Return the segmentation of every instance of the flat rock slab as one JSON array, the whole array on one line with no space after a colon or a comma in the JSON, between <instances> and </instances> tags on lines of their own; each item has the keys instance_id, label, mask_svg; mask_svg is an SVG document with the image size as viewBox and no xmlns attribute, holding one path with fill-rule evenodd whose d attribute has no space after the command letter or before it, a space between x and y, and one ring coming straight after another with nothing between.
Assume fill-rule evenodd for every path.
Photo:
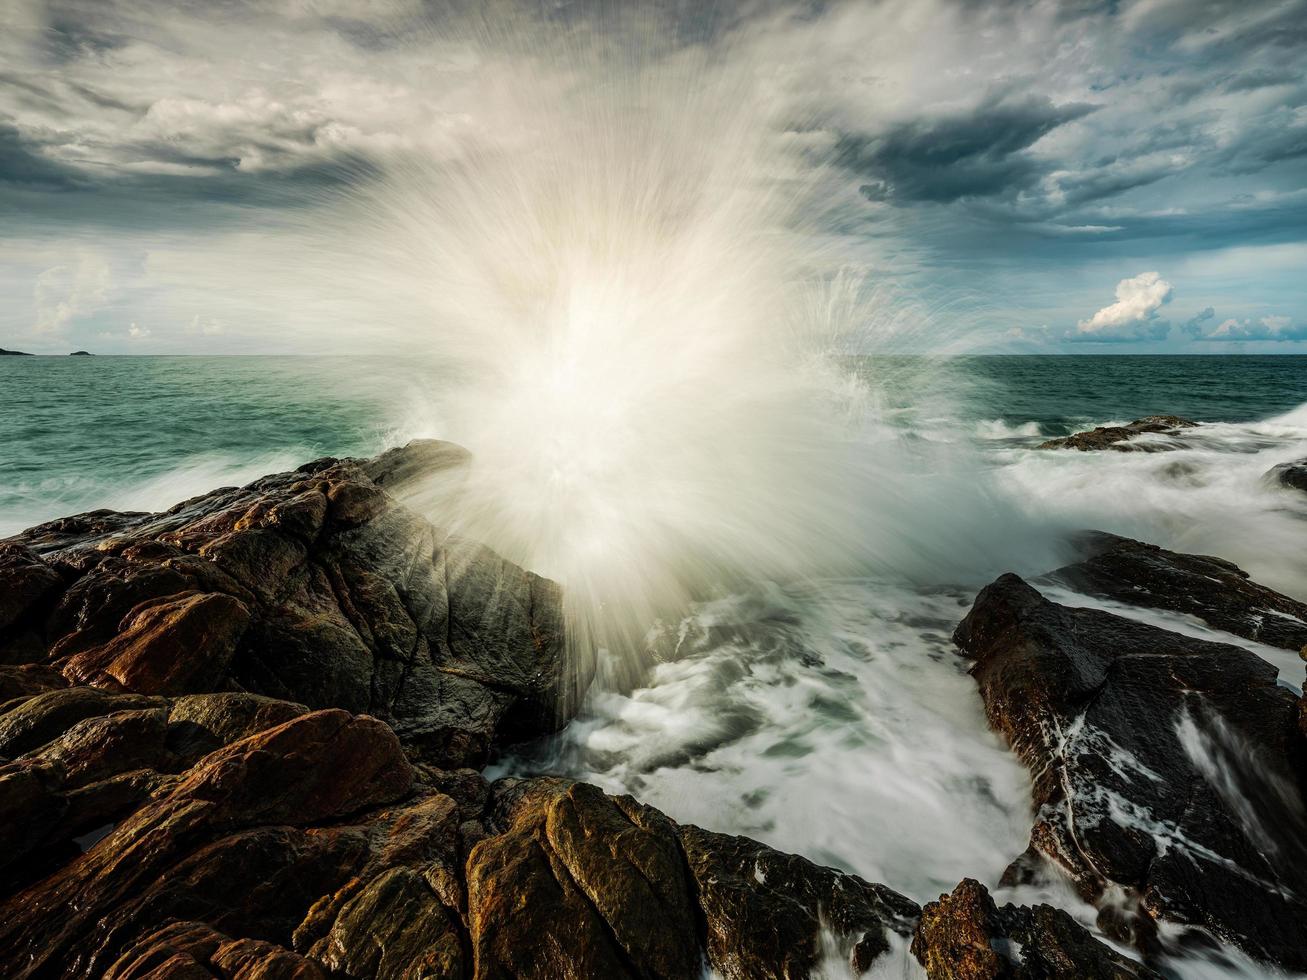
<instances>
[{"instance_id":1,"label":"flat rock slab","mask_svg":"<svg viewBox=\"0 0 1307 980\"><path fill-rule=\"evenodd\" d=\"M1173 444L1158 440L1137 440L1139 436L1149 434L1171 435L1181 429L1196 427L1198 423L1182 417L1170 415L1142 417L1123 426L1104 426L1045 441L1037 448L1044 449L1072 449L1082 451L1112 450L1119 451L1139 451L1152 452L1175 448Z\"/></svg>"},{"instance_id":2,"label":"flat rock slab","mask_svg":"<svg viewBox=\"0 0 1307 980\"><path fill-rule=\"evenodd\" d=\"M1101 904L1103 928L1148 950L1154 943L1152 924L1157 918L1200 928L1260 958L1298 971L1307 967L1307 783L1307 740L1300 725L1298 697L1276 683L1276 668L1240 647L1193 639L1097 610L1074 608L1051 602L1018 577L1009 573L985 588L954 635L977 680L991 727L1005 736L1034 776L1035 825L1029 854L1009 871L1016 878L1040 856L1063 868L1086 898Z\"/></svg>"},{"instance_id":3,"label":"flat rock slab","mask_svg":"<svg viewBox=\"0 0 1307 980\"><path fill-rule=\"evenodd\" d=\"M1043 578L1082 593L1133 605L1193 615L1216 629L1265 644L1301 652L1307 645L1307 604L1255 583L1239 566L1217 557L1178 553L1132 539L1097 531L1080 534L1076 543L1086 557Z\"/></svg>"}]
</instances>

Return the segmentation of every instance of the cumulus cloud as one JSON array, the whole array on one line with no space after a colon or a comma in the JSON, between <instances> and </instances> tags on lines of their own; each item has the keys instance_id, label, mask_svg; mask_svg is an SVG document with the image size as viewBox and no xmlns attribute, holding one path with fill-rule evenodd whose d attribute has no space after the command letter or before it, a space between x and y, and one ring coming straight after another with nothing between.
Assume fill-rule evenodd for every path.
<instances>
[{"instance_id":1,"label":"cumulus cloud","mask_svg":"<svg viewBox=\"0 0 1307 980\"><path fill-rule=\"evenodd\" d=\"M1307 323L1297 325L1290 317L1279 315L1269 315L1256 319L1246 318L1242 319L1230 318L1226 319L1202 339L1216 341L1291 341L1307 339Z\"/></svg>"},{"instance_id":2,"label":"cumulus cloud","mask_svg":"<svg viewBox=\"0 0 1307 980\"><path fill-rule=\"evenodd\" d=\"M1121 280L1115 290L1116 302L1100 309L1091 317L1079 322L1075 331L1069 333L1065 339L1072 341L1121 342L1166 339L1170 329L1170 321L1158 317L1159 310L1172 299L1173 287L1154 270Z\"/></svg>"},{"instance_id":3,"label":"cumulus cloud","mask_svg":"<svg viewBox=\"0 0 1307 980\"><path fill-rule=\"evenodd\" d=\"M55 334L63 332L70 323L103 307L107 300L112 278L108 264L101 256L82 251L74 263L48 268L37 276L34 289L35 321L32 328L36 334Z\"/></svg>"}]
</instances>

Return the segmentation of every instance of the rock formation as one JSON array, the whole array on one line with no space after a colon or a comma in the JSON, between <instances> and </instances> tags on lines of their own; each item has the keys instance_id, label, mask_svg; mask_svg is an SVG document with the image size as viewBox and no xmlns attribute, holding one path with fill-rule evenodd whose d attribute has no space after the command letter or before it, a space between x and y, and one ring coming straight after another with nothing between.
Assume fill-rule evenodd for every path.
<instances>
[{"instance_id":1,"label":"rock formation","mask_svg":"<svg viewBox=\"0 0 1307 980\"><path fill-rule=\"evenodd\" d=\"M1086 532L1076 539L1083 557L1077 562L1050 573L1047 579L1085 594L1107 598L1121 603L1167 610L1195 616L1216 629L1259 642L1297 652L1307 646L1307 603L1282 595L1251 580L1247 573L1232 563L1216 557L1175 553L1149 544L1102 532Z\"/></svg>"},{"instance_id":2,"label":"rock formation","mask_svg":"<svg viewBox=\"0 0 1307 980\"><path fill-rule=\"evenodd\" d=\"M1180 429L1194 427L1199 423L1177 416L1163 415L1140 418L1123 426L1104 426L1045 441L1037 448L1044 449L1070 449L1089 451L1109 449L1119 451L1145 451L1150 452L1173 448L1172 444L1157 440L1137 440L1138 435L1155 434L1171 435Z\"/></svg>"},{"instance_id":3,"label":"rock formation","mask_svg":"<svg viewBox=\"0 0 1307 980\"><path fill-rule=\"evenodd\" d=\"M1307 458L1275 465L1265 475L1266 480L1273 485L1303 492L1307 492Z\"/></svg>"},{"instance_id":4,"label":"rock formation","mask_svg":"<svg viewBox=\"0 0 1307 980\"><path fill-rule=\"evenodd\" d=\"M455 767L483 763L498 740L534 737L559 728L587 683L593 665L564 658L560 593L556 585L512 565L478 544L443 532L394 501L389 493L418 471L459 465L466 453L447 444L424 442L365 461L323 459L238 489L216 490L159 514L95 512L40 525L0 545L0 663L37 663L56 669L67 682L118 692L164 696L230 690L258 693L319 708L334 707L380 716L402 733L416 758Z\"/></svg>"},{"instance_id":5,"label":"rock formation","mask_svg":"<svg viewBox=\"0 0 1307 980\"><path fill-rule=\"evenodd\" d=\"M1307 921L1307 752L1299 697L1276 682L1276 668L1240 647L1194 639L1097 610L1066 607L1049 601L1017 576L1008 573L982 591L954 638L973 665L991 727L1004 735L1033 775L1036 816L1029 853L1009 870L1009 880L1018 880L1043 859L1062 869L1088 901L1099 903L1104 930L1150 951L1158 919L1201 928L1261 959L1299 970L1307 968L1302 922ZM1177 555L1186 574L1204 559Z\"/></svg>"},{"instance_id":6,"label":"rock formation","mask_svg":"<svg viewBox=\"0 0 1307 980\"><path fill-rule=\"evenodd\" d=\"M423 441L369 460L326 460L189 500L161 514L98 511L52 522L0 543L0 976L27 978L322 980L329 978L696 978L803 978L837 960L857 974L909 947L931 978L1154 978L1053 907L998 905L972 880L923 909L891 889L748 840L681 824L635 800L554 776L487 782L477 769L501 746L556 730L573 712L594 665L568 657L558 587L430 524L394 499L416 475L466 463L458 447ZM1124 889L1135 911L1106 923L1120 934L1155 916L1196 925L1286 966L1301 963L1301 833L1296 833L1306 715L1252 654L1049 603L1014 576L987 588L959 632L993 721L1038 775L1035 851L1061 864L1091 898ZM1120 809L1153 822L1144 834L1112 822ZM1162 854L1152 845L1154 825L1169 834ZM1174 557L1181 576L1203 571Z\"/></svg>"}]
</instances>

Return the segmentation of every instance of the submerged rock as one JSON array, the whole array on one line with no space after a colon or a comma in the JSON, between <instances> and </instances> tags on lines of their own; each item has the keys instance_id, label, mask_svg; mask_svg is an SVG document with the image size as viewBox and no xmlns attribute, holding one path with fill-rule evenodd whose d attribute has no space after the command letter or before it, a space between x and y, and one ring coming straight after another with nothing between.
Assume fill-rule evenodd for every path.
<instances>
[{"instance_id":1,"label":"submerged rock","mask_svg":"<svg viewBox=\"0 0 1307 980\"><path fill-rule=\"evenodd\" d=\"M1307 493L1307 459L1279 464L1271 468L1265 475L1266 481L1274 485Z\"/></svg>"},{"instance_id":2,"label":"submerged rock","mask_svg":"<svg viewBox=\"0 0 1307 980\"><path fill-rule=\"evenodd\" d=\"M1109 449L1119 451L1159 451L1174 447L1164 442L1153 440L1135 441L1137 436L1148 434L1172 434L1180 429L1194 427L1199 424L1178 415L1145 416L1122 426L1102 426L1063 437L1048 440L1039 445L1039 449L1070 449L1089 451Z\"/></svg>"},{"instance_id":3,"label":"submerged rock","mask_svg":"<svg viewBox=\"0 0 1307 980\"><path fill-rule=\"evenodd\" d=\"M1217 629L1273 646L1300 652L1307 644L1307 604L1255 583L1239 566L1216 557L1171 552L1157 546L1102 532L1086 532L1076 541L1086 557L1045 577L1076 591L1128 604L1167 610L1195 616Z\"/></svg>"},{"instance_id":4,"label":"submerged rock","mask_svg":"<svg viewBox=\"0 0 1307 980\"><path fill-rule=\"evenodd\" d=\"M551 733L567 720L590 678L591 662L568 662L564 648L560 590L555 584L508 563L487 548L434 527L390 496L424 473L465 463L466 451L446 443L419 441L369 460L323 460L237 488L219 489L158 514L99 511L51 522L0 543L0 663L55 668L67 682L120 692L167 696L224 690L245 690L307 705L375 714L393 724L413 757L453 766L484 762L497 744Z\"/></svg>"},{"instance_id":5,"label":"submerged rock","mask_svg":"<svg viewBox=\"0 0 1307 980\"><path fill-rule=\"evenodd\" d=\"M1307 918L1307 741L1299 724L1299 698L1276 682L1276 668L1241 648L1187 637L1097 610L1073 608L1051 602L1011 573L982 590L954 638L969 659L992 727L1005 736L1032 774L1036 821L1028 854L1008 871L1016 881L1042 858L1063 869L1085 898L1100 905L1102 928L1147 950L1156 947L1155 919L1198 927L1256 957L1293 969L1307 968L1303 923Z\"/></svg>"}]
</instances>

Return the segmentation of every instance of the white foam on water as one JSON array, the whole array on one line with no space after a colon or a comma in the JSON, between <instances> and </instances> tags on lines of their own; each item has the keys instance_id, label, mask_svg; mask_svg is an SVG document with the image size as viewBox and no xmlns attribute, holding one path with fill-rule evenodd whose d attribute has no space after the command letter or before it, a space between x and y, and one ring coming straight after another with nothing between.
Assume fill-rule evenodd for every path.
<instances>
[{"instance_id":1,"label":"white foam on water","mask_svg":"<svg viewBox=\"0 0 1307 980\"><path fill-rule=\"evenodd\" d=\"M948 638L971 597L954 591L924 594L883 582L850 580L759 592L700 605L687 619L664 630L663 657L646 685L627 693L601 692L591 700L588 713L565 732L550 763L614 792L629 792L685 822L760 839L768 844L891 886L920 901L933 899L968 875L992 882L1025 847L1030 827L1028 778L1017 760L987 728L975 686ZM538 759L509 763L531 769Z\"/></svg>"},{"instance_id":2,"label":"white foam on water","mask_svg":"<svg viewBox=\"0 0 1307 980\"><path fill-rule=\"evenodd\" d=\"M975 435L981 440L1025 440L1037 438L1043 434L1039 422L1032 421L1018 424L1011 424L1001 419L979 420L975 426Z\"/></svg>"},{"instance_id":3,"label":"white foam on water","mask_svg":"<svg viewBox=\"0 0 1307 980\"><path fill-rule=\"evenodd\" d=\"M31 485L6 488L10 501L0 516L0 537L8 536L49 520L95 509L105 508L122 511L163 511L182 501L225 486L241 486L268 474L294 469L310 457L309 451L292 449L238 456L212 453L194 454L174 461L171 467L153 475L135 479L119 477L111 481L97 473L94 466L74 477L35 482Z\"/></svg>"},{"instance_id":4,"label":"white foam on water","mask_svg":"<svg viewBox=\"0 0 1307 980\"><path fill-rule=\"evenodd\" d=\"M1297 598L1307 598L1307 550L1301 546L1307 534L1307 494L1277 485L1265 476L1274 465L1307 457L1307 410L1307 406L1266 421L1239 424L1209 423L1162 438L1183 448L1159 452L1080 451L997 448L997 482L1036 519L1059 524L1068 530L1095 528L1134 537L1177 551L1216 555L1239 564L1261 583Z\"/></svg>"}]
</instances>

